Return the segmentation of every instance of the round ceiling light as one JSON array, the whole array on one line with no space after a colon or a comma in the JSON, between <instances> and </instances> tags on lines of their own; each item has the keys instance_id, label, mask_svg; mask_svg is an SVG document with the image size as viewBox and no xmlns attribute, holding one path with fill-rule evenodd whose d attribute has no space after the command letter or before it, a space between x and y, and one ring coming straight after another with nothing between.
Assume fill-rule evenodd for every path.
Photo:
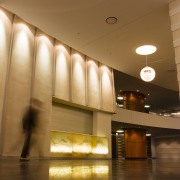
<instances>
[{"instance_id":1,"label":"round ceiling light","mask_svg":"<svg viewBox=\"0 0 180 180\"><path fill-rule=\"evenodd\" d=\"M154 53L155 51L156 53L157 47L153 45L144 45L142 46L141 46L137 48L136 48L135 52L140 55L149 55Z\"/></svg>"},{"instance_id":2,"label":"round ceiling light","mask_svg":"<svg viewBox=\"0 0 180 180\"><path fill-rule=\"evenodd\" d=\"M143 68L140 73L141 79L147 82L148 82L152 81L155 77L155 72L153 68L147 66Z\"/></svg>"},{"instance_id":3,"label":"round ceiling light","mask_svg":"<svg viewBox=\"0 0 180 180\"><path fill-rule=\"evenodd\" d=\"M106 23L109 24L113 24L117 23L117 18L115 17L109 17L106 19Z\"/></svg>"}]
</instances>

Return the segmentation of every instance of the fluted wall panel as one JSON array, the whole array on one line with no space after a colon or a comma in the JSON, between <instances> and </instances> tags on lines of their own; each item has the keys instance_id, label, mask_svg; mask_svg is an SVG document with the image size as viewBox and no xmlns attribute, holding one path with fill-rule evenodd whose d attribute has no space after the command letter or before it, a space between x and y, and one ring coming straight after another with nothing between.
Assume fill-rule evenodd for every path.
<instances>
[{"instance_id":1,"label":"fluted wall panel","mask_svg":"<svg viewBox=\"0 0 180 180\"><path fill-rule=\"evenodd\" d=\"M6 78L8 69L9 61L9 55L11 40L11 35L12 27L13 15L10 13L6 11L3 11L0 7L0 140L1 138L1 127L3 127L2 121L3 113L3 105L5 96L6 84Z\"/></svg>"},{"instance_id":2,"label":"fluted wall panel","mask_svg":"<svg viewBox=\"0 0 180 180\"><path fill-rule=\"evenodd\" d=\"M42 103L40 107L41 109L37 124L36 131L36 132L32 138L32 141L34 141L31 154L35 156L48 156L49 154L49 136L50 126L52 103L52 80L53 66L53 62L54 50L53 52L54 39L42 33L39 29L36 35L36 43L35 48L36 46L35 63L34 77L33 84L33 91L32 96L40 100Z\"/></svg>"},{"instance_id":3,"label":"fluted wall panel","mask_svg":"<svg viewBox=\"0 0 180 180\"><path fill-rule=\"evenodd\" d=\"M91 107L95 108L100 109L100 84L99 69L98 65L99 63L88 57L86 58L87 62L87 98L88 106Z\"/></svg>"},{"instance_id":4,"label":"fluted wall panel","mask_svg":"<svg viewBox=\"0 0 180 180\"><path fill-rule=\"evenodd\" d=\"M100 69L101 88L101 105L103 110L108 111L112 111L112 113L114 109L114 105L113 90L113 82L112 69L108 67L101 64Z\"/></svg>"},{"instance_id":5,"label":"fluted wall panel","mask_svg":"<svg viewBox=\"0 0 180 180\"><path fill-rule=\"evenodd\" d=\"M33 56L34 50L34 38L35 28L25 23L20 19L16 17L13 23L13 32L11 52L9 55L10 57L10 69L9 76L6 83L7 83L6 96L4 117L3 138L3 144L2 155L19 155L22 147L23 136L22 131L22 118L24 110L29 103L30 99L31 89L32 65Z\"/></svg>"},{"instance_id":6,"label":"fluted wall panel","mask_svg":"<svg viewBox=\"0 0 180 180\"><path fill-rule=\"evenodd\" d=\"M180 91L180 67L179 69L180 63L180 0L176 0L172 1L169 5L169 11L171 22L171 28L173 36L173 43L175 51L175 61L177 69L177 76L179 88L179 93ZM179 95L180 97L180 92Z\"/></svg>"},{"instance_id":7,"label":"fluted wall panel","mask_svg":"<svg viewBox=\"0 0 180 180\"><path fill-rule=\"evenodd\" d=\"M76 51L77 50L72 50L71 55L72 70L71 79L71 89L72 95L71 93L72 102L76 103L77 104L86 105L86 68L85 55Z\"/></svg>"},{"instance_id":8,"label":"fluted wall panel","mask_svg":"<svg viewBox=\"0 0 180 180\"><path fill-rule=\"evenodd\" d=\"M57 41L56 40L55 51L55 89L54 96L60 99L67 100L65 101L70 101L70 76L71 66L70 51L70 47L69 47L66 45Z\"/></svg>"},{"instance_id":9,"label":"fluted wall panel","mask_svg":"<svg viewBox=\"0 0 180 180\"><path fill-rule=\"evenodd\" d=\"M52 96L70 105L84 106L85 109L89 107L95 111L104 111L108 113L112 113L115 111L114 106L115 102L114 95L113 72L111 68L101 64L95 60L90 58L46 34L37 28L25 22L17 16L7 11L0 7L0 92L0 153L4 156L20 156L24 140L24 135L22 132L22 118L26 108L30 103L32 97L41 100L41 112L40 112L36 128L32 134L32 142L30 152L30 156L49 156L49 148L50 144L49 139L51 125L52 107ZM92 123L85 115L80 125L82 132L87 132L87 128L87 124ZM89 127L88 132L92 132L91 131Z\"/></svg>"}]
</instances>

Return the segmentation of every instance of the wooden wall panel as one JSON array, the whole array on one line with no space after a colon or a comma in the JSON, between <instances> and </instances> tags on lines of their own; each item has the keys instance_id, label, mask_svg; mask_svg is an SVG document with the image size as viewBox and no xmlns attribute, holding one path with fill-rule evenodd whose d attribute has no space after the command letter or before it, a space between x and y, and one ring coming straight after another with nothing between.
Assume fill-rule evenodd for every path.
<instances>
[{"instance_id":1,"label":"wooden wall panel","mask_svg":"<svg viewBox=\"0 0 180 180\"><path fill-rule=\"evenodd\" d=\"M25 23L20 19L16 17L13 24L13 42L10 56L11 56L10 68L9 77L7 81L7 86L5 107L4 119L5 123L4 124L3 146L3 150L2 154L7 156L10 155L19 156L21 151L23 139L22 128L22 118L24 111L25 107L29 104L30 100L31 88L32 66L33 55L34 51L34 38L35 28Z\"/></svg>"},{"instance_id":2,"label":"wooden wall panel","mask_svg":"<svg viewBox=\"0 0 180 180\"><path fill-rule=\"evenodd\" d=\"M76 103L77 104L86 105L86 68L85 55L82 54L74 50L72 50L71 57L72 65L72 69L71 82L72 102Z\"/></svg>"},{"instance_id":3,"label":"wooden wall panel","mask_svg":"<svg viewBox=\"0 0 180 180\"><path fill-rule=\"evenodd\" d=\"M37 123L36 132L32 138L33 144L33 146L31 150L31 155L36 156L49 156L49 140L50 124L51 118L52 96L52 82L53 60L53 49L54 39L44 34L40 31L38 31L36 36L36 48L35 65L35 69L33 83L33 94L32 96L38 99L42 102L42 107L41 105L42 110L40 114L40 116Z\"/></svg>"},{"instance_id":4,"label":"wooden wall panel","mask_svg":"<svg viewBox=\"0 0 180 180\"><path fill-rule=\"evenodd\" d=\"M87 100L88 106L95 108L100 109L100 84L99 71L98 62L91 59L91 58L88 57L86 58L87 62Z\"/></svg>"},{"instance_id":5,"label":"wooden wall panel","mask_svg":"<svg viewBox=\"0 0 180 180\"><path fill-rule=\"evenodd\" d=\"M137 129L128 129L126 130L125 131L125 157L128 158L147 158L146 140L146 132L145 130Z\"/></svg>"},{"instance_id":6,"label":"wooden wall panel","mask_svg":"<svg viewBox=\"0 0 180 180\"><path fill-rule=\"evenodd\" d=\"M13 15L0 7L0 139L2 134L1 127L2 127L4 122L2 121L3 117L3 111L4 105L3 107L5 95L6 82L6 78L8 70L7 68L9 67L9 55L11 40L11 35L12 27ZM2 144L1 139L0 141L0 150ZM1 155L1 151L0 153Z\"/></svg>"},{"instance_id":7,"label":"wooden wall panel","mask_svg":"<svg viewBox=\"0 0 180 180\"><path fill-rule=\"evenodd\" d=\"M67 46L57 41L56 40L55 51L55 89L54 96L60 99L67 100L65 101L70 101L70 74L71 66L70 51L70 47Z\"/></svg>"}]
</instances>

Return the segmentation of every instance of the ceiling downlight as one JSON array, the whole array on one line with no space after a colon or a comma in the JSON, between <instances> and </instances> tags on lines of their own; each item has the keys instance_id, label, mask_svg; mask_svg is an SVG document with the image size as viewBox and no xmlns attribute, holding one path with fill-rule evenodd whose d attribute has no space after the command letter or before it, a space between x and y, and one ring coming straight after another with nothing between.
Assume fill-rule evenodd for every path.
<instances>
[{"instance_id":1,"label":"ceiling downlight","mask_svg":"<svg viewBox=\"0 0 180 180\"><path fill-rule=\"evenodd\" d=\"M106 19L106 23L109 24L116 24L118 19L115 17L109 17Z\"/></svg>"}]
</instances>

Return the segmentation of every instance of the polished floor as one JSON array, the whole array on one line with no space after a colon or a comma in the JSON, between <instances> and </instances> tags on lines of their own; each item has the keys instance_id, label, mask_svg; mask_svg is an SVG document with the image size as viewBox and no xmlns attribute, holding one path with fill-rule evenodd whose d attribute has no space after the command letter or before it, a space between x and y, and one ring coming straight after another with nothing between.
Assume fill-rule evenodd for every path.
<instances>
[{"instance_id":1,"label":"polished floor","mask_svg":"<svg viewBox=\"0 0 180 180\"><path fill-rule=\"evenodd\" d=\"M50 179L55 180L79 180L83 179L90 180L94 180L98 179L105 180L180 180L180 159L168 159L150 160L152 159L144 160L90 160L31 160L27 162L21 162L17 159L0 159L0 180L46 180Z\"/></svg>"}]
</instances>

